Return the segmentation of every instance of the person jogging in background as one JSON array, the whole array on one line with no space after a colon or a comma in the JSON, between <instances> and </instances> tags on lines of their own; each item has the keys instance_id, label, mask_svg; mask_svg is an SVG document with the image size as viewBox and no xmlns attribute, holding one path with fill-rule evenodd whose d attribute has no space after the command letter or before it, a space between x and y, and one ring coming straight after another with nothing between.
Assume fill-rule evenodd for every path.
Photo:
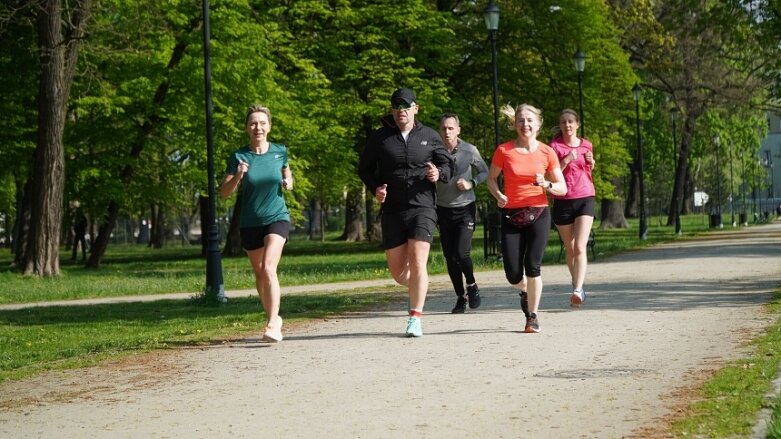
<instances>
[{"instance_id":1,"label":"person jogging in background","mask_svg":"<svg viewBox=\"0 0 781 439\"><path fill-rule=\"evenodd\" d=\"M556 153L559 160L567 187L567 194L562 196L552 195L554 201L552 211L553 221L557 228L564 246L567 266L571 276L572 292L569 303L573 307L579 307L586 299L586 293L583 287L588 263L587 246L594 218L595 202L595 189L592 178L592 172L595 165L593 154L593 145L586 139L577 137L577 131L580 126L579 116L574 110L566 109L561 112L559 119L558 134L554 135L550 145Z\"/></svg>"},{"instance_id":2,"label":"person jogging in background","mask_svg":"<svg viewBox=\"0 0 781 439\"><path fill-rule=\"evenodd\" d=\"M437 182L437 213L441 244L449 276L453 285L457 300L451 313L464 313L467 305L472 309L480 307L481 302L480 292L475 278L471 256L472 240L475 226L476 210L475 187L487 179L488 169L478 150L475 146L460 139L461 128L458 116L453 113L445 113L440 118L439 131L444 143L445 148L452 157L454 164L454 173L449 182Z\"/></svg>"}]
</instances>

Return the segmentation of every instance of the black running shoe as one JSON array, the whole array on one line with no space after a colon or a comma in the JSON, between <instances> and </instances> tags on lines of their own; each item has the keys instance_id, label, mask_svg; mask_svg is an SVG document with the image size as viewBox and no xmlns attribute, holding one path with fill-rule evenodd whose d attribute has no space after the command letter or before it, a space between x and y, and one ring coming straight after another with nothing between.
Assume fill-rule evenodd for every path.
<instances>
[{"instance_id":1,"label":"black running shoe","mask_svg":"<svg viewBox=\"0 0 781 439\"><path fill-rule=\"evenodd\" d=\"M522 310L524 314L527 318L529 317L528 296L527 292L523 291L519 292L520 298L520 303Z\"/></svg>"},{"instance_id":2,"label":"black running shoe","mask_svg":"<svg viewBox=\"0 0 781 439\"><path fill-rule=\"evenodd\" d=\"M541 332L539 324L536 313L532 313L527 316L524 332L527 333L537 333Z\"/></svg>"},{"instance_id":3,"label":"black running shoe","mask_svg":"<svg viewBox=\"0 0 781 439\"><path fill-rule=\"evenodd\" d=\"M467 291L468 301L469 307L473 309L478 308L481 304L481 298L477 284L466 287Z\"/></svg>"},{"instance_id":4,"label":"black running shoe","mask_svg":"<svg viewBox=\"0 0 781 439\"><path fill-rule=\"evenodd\" d=\"M455 306L450 312L456 314L460 313L464 313L465 311L467 299L463 296L458 296L456 305Z\"/></svg>"}]
</instances>

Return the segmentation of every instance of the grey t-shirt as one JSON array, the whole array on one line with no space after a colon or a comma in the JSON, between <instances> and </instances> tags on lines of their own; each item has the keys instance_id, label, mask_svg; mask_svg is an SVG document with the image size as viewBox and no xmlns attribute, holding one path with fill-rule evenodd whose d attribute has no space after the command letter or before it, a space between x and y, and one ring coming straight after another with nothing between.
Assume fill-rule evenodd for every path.
<instances>
[{"instance_id":1,"label":"grey t-shirt","mask_svg":"<svg viewBox=\"0 0 781 439\"><path fill-rule=\"evenodd\" d=\"M454 163L454 172L448 183L437 182L436 188L437 194L437 206L453 208L465 206L476 201L476 197L474 191L476 185L485 181L488 175L488 168L476 147L460 139L458 143L452 152L450 153ZM462 191L458 188L456 182L462 178L473 183L473 188L467 191Z\"/></svg>"}]
</instances>

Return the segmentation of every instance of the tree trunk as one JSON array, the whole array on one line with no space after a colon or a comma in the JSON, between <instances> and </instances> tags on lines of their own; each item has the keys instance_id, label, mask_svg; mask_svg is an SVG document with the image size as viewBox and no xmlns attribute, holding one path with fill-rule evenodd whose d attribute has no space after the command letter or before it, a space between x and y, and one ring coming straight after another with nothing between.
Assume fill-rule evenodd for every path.
<instances>
[{"instance_id":1,"label":"tree trunk","mask_svg":"<svg viewBox=\"0 0 781 439\"><path fill-rule=\"evenodd\" d=\"M364 229L362 217L364 216L363 199L363 187L359 188L348 190L345 206L345 228L341 239L349 242L364 241Z\"/></svg>"},{"instance_id":2,"label":"tree trunk","mask_svg":"<svg viewBox=\"0 0 781 439\"><path fill-rule=\"evenodd\" d=\"M145 216L145 212L142 212L138 219L138 228L139 232L135 239L135 244L149 245L151 241L151 224L147 220Z\"/></svg>"},{"instance_id":3,"label":"tree trunk","mask_svg":"<svg viewBox=\"0 0 781 439\"><path fill-rule=\"evenodd\" d=\"M36 150L34 156L30 232L25 254L24 274L51 277L60 275L59 258L60 233L63 215L64 157L63 136L68 96L73 75L68 64L77 62L75 58L68 59L68 46L77 47L79 41L68 41L63 38L62 4L60 0L50 0L44 2L38 12L37 23L41 73L38 97L38 130ZM78 20L72 25L79 25Z\"/></svg>"},{"instance_id":4,"label":"tree trunk","mask_svg":"<svg viewBox=\"0 0 781 439\"><path fill-rule=\"evenodd\" d=\"M674 216L676 211L683 213L687 209L686 196L688 177L690 175L688 158L691 147L692 132L695 127L698 113L693 111L686 118L681 131L681 142L679 154L676 164L674 180L674 188L670 206L670 214L668 218L668 224L674 224Z\"/></svg>"},{"instance_id":5,"label":"tree trunk","mask_svg":"<svg viewBox=\"0 0 781 439\"><path fill-rule=\"evenodd\" d=\"M163 205L152 205L152 225L150 239L150 246L156 249L160 249L165 245L167 229L165 211Z\"/></svg>"},{"instance_id":6,"label":"tree trunk","mask_svg":"<svg viewBox=\"0 0 781 439\"><path fill-rule=\"evenodd\" d=\"M23 267L25 262L27 243L29 236L29 229L31 205L32 179L28 178L22 186L17 183L17 187L22 187L21 191L17 190L16 200L17 212L16 220L14 226L14 232L12 243L12 251L15 255L13 264L17 267Z\"/></svg>"},{"instance_id":7,"label":"tree trunk","mask_svg":"<svg viewBox=\"0 0 781 439\"><path fill-rule=\"evenodd\" d=\"M108 206L106 215L98 228L98 233L91 246L91 251L86 264L85 267L95 269L99 268L104 254L108 245L110 237L117 219L119 210L119 206L116 202L111 201Z\"/></svg>"},{"instance_id":8,"label":"tree trunk","mask_svg":"<svg viewBox=\"0 0 781 439\"><path fill-rule=\"evenodd\" d=\"M210 203L208 197L200 194L198 200L199 207L200 229L201 257L205 258L207 256L208 244L208 229L210 221L209 214Z\"/></svg>"},{"instance_id":9,"label":"tree trunk","mask_svg":"<svg viewBox=\"0 0 781 439\"><path fill-rule=\"evenodd\" d=\"M237 196L231 217L229 228L224 249L222 254L227 257L232 256L240 256L243 252L241 243L240 228L240 216L242 207L241 196ZM205 234L205 230L201 232Z\"/></svg>"},{"instance_id":10,"label":"tree trunk","mask_svg":"<svg viewBox=\"0 0 781 439\"><path fill-rule=\"evenodd\" d=\"M600 212L600 229L624 228L628 228L628 223L624 214L625 209L623 200L620 195L623 191L622 184L626 181L622 178L615 178L613 181L614 193L613 199L602 198Z\"/></svg>"},{"instance_id":11,"label":"tree trunk","mask_svg":"<svg viewBox=\"0 0 781 439\"><path fill-rule=\"evenodd\" d=\"M186 245L190 243L191 236L190 234L192 222L192 217L184 215L179 215L176 227L179 233L179 236L181 241L181 245Z\"/></svg>"},{"instance_id":12,"label":"tree trunk","mask_svg":"<svg viewBox=\"0 0 781 439\"><path fill-rule=\"evenodd\" d=\"M639 184L639 178L636 170L637 168L634 163L630 168L630 173L629 188L626 194L626 203L624 206L624 218L633 218L639 216L639 206L638 202Z\"/></svg>"},{"instance_id":13,"label":"tree trunk","mask_svg":"<svg viewBox=\"0 0 781 439\"><path fill-rule=\"evenodd\" d=\"M360 188L353 188L348 191L345 209L345 229L341 238L349 242L354 241L361 241L366 237L370 240L372 240L374 229L373 230L374 216L372 210L373 198L373 194L368 194L365 185L361 184ZM363 135L358 137L363 140L354 143L354 149L358 155L362 154L362 150L373 132L373 118L367 115L363 115L361 122ZM360 100L364 102L368 102L368 90L363 87L359 87L357 91ZM366 234L364 235L364 226L366 229Z\"/></svg>"},{"instance_id":14,"label":"tree trunk","mask_svg":"<svg viewBox=\"0 0 781 439\"><path fill-rule=\"evenodd\" d=\"M317 198L313 198L310 200L309 213L310 211L308 237L311 240L318 238L319 239L323 238L322 208L321 201Z\"/></svg>"},{"instance_id":15,"label":"tree trunk","mask_svg":"<svg viewBox=\"0 0 781 439\"><path fill-rule=\"evenodd\" d=\"M692 213L693 200L694 196L694 188L692 176L691 166L687 166L685 178L683 201L681 208L681 214L684 215Z\"/></svg>"},{"instance_id":16,"label":"tree trunk","mask_svg":"<svg viewBox=\"0 0 781 439\"><path fill-rule=\"evenodd\" d=\"M623 213L624 209L623 202L618 199L613 200L601 199L601 208L600 229L625 228L629 226Z\"/></svg>"},{"instance_id":17,"label":"tree trunk","mask_svg":"<svg viewBox=\"0 0 781 439\"><path fill-rule=\"evenodd\" d=\"M685 164L686 159L683 154L683 150L682 148L680 154L676 161L675 171L672 196L671 197L669 211L667 221L667 226L673 226L675 222L676 213L681 211L681 203L685 186L685 179L687 162Z\"/></svg>"}]
</instances>

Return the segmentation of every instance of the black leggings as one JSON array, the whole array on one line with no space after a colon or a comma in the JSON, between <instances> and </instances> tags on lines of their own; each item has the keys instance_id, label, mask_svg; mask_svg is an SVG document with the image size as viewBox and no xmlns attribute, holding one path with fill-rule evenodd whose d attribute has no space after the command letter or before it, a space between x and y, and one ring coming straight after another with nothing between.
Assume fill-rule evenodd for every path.
<instances>
[{"instance_id":1,"label":"black leggings","mask_svg":"<svg viewBox=\"0 0 781 439\"><path fill-rule=\"evenodd\" d=\"M502 215L501 231L502 235L502 249L503 263L506 277L510 284L515 285L522 281L525 272L527 277L539 277L541 272L540 268L548 239L551 223L549 210L547 207L533 224L524 228L519 228L513 225Z\"/></svg>"},{"instance_id":2,"label":"black leggings","mask_svg":"<svg viewBox=\"0 0 781 439\"><path fill-rule=\"evenodd\" d=\"M476 209L475 202L466 206L454 208L437 207L437 213L439 225L441 245L446 262L447 270L457 296L463 296L465 292L463 280L466 279L466 285L475 284L473 265L470 255L475 222Z\"/></svg>"}]
</instances>

